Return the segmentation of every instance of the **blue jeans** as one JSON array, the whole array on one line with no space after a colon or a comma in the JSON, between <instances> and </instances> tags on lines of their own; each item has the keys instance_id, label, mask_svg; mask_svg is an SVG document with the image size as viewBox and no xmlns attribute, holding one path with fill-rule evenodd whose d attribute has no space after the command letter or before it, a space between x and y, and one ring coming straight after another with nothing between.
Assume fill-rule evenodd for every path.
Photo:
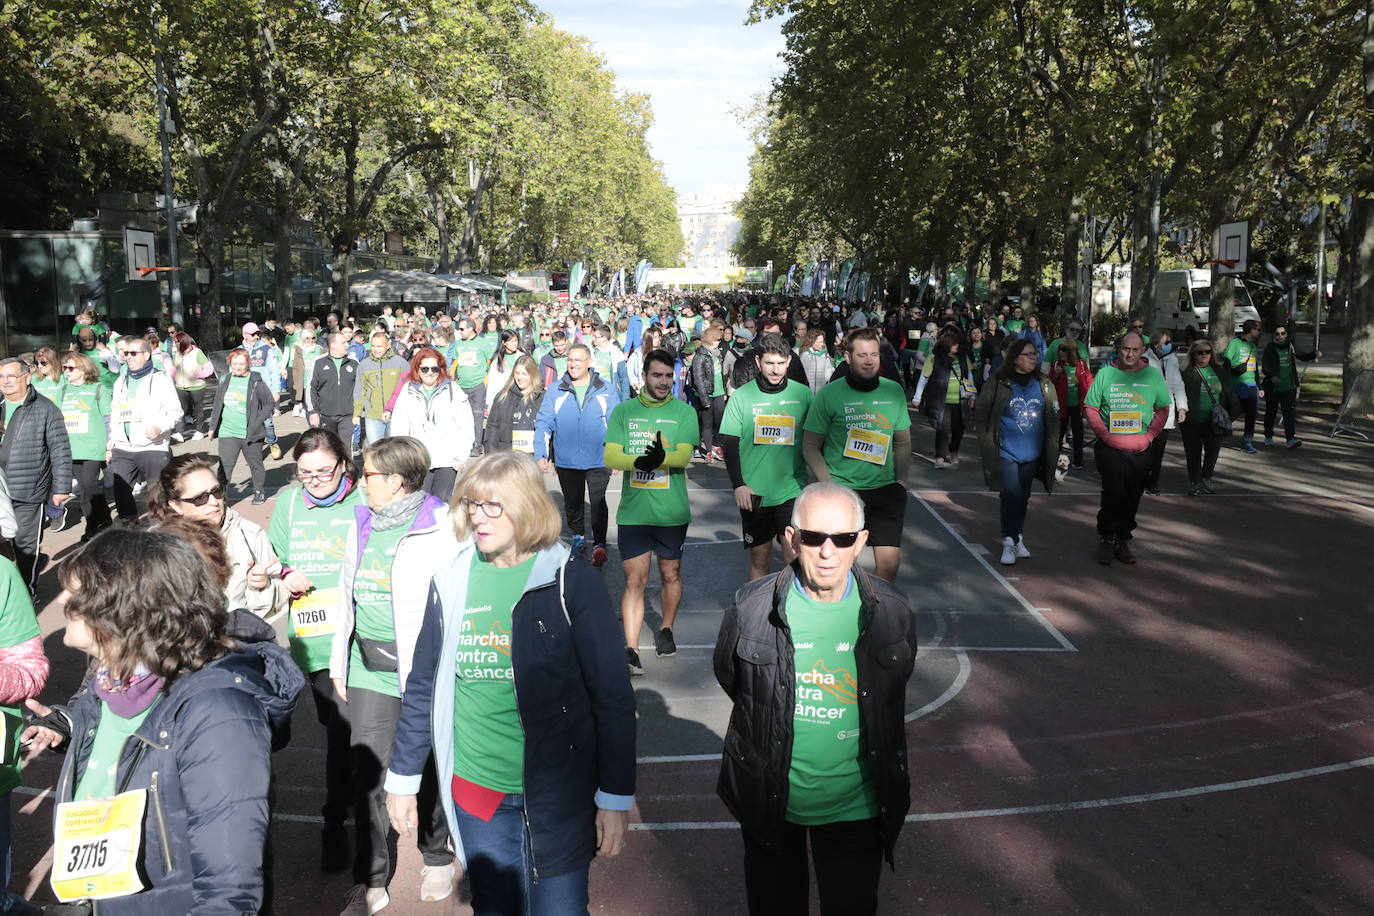
<instances>
[{"instance_id":1,"label":"blue jeans","mask_svg":"<svg viewBox=\"0 0 1374 916\"><path fill-rule=\"evenodd\" d=\"M361 425L364 429L367 444L372 444L388 436L389 432L389 422L379 419L368 418L364 417Z\"/></svg>"},{"instance_id":2,"label":"blue jeans","mask_svg":"<svg viewBox=\"0 0 1374 916\"><path fill-rule=\"evenodd\" d=\"M1039 460L1030 462L1015 462L1003 456L1000 460L1001 481L1000 506L1001 533L1003 537L1019 539L1022 534L1031 490L1039 464Z\"/></svg>"},{"instance_id":3,"label":"blue jeans","mask_svg":"<svg viewBox=\"0 0 1374 916\"><path fill-rule=\"evenodd\" d=\"M268 417L264 420L265 440L268 445L276 443L278 439L275 429L274 418Z\"/></svg>"},{"instance_id":4,"label":"blue jeans","mask_svg":"<svg viewBox=\"0 0 1374 916\"><path fill-rule=\"evenodd\" d=\"M525 823L523 794L505 796L490 821L485 822L456 807L457 831L464 850L472 887L474 916L566 916L588 913L588 866L557 876L541 875L534 880L529 836Z\"/></svg>"}]
</instances>

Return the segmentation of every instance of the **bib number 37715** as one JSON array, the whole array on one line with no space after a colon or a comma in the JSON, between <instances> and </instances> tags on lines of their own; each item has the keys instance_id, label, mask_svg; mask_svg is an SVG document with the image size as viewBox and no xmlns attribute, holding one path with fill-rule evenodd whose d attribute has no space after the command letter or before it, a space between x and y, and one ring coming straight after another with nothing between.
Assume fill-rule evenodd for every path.
<instances>
[{"instance_id":1,"label":"bib number 37715","mask_svg":"<svg viewBox=\"0 0 1374 916\"><path fill-rule=\"evenodd\" d=\"M106 798L64 803L58 806L55 829L55 846L51 885L56 896L62 902L127 896L140 892L144 886L137 869L146 801L146 790L134 790Z\"/></svg>"}]
</instances>

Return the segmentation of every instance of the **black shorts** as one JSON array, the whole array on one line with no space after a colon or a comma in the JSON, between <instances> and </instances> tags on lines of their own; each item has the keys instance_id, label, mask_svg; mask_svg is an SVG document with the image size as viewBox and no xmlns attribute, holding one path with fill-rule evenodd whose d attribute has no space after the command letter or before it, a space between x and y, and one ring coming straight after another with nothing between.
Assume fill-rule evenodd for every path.
<instances>
[{"instance_id":1,"label":"black shorts","mask_svg":"<svg viewBox=\"0 0 1374 916\"><path fill-rule=\"evenodd\" d=\"M867 544L873 547L901 547L907 499L906 489L900 482L894 482L886 486L874 489L856 491L865 506L866 529L869 533Z\"/></svg>"},{"instance_id":2,"label":"black shorts","mask_svg":"<svg viewBox=\"0 0 1374 916\"><path fill-rule=\"evenodd\" d=\"M781 538L790 524L795 499L791 499L779 505L740 511L743 536L743 546L748 549L768 544L776 538Z\"/></svg>"},{"instance_id":3,"label":"black shorts","mask_svg":"<svg viewBox=\"0 0 1374 916\"><path fill-rule=\"evenodd\" d=\"M688 528L687 524L673 526L625 525L618 526L617 546L623 561L651 552L661 559L677 559L681 558Z\"/></svg>"}]
</instances>

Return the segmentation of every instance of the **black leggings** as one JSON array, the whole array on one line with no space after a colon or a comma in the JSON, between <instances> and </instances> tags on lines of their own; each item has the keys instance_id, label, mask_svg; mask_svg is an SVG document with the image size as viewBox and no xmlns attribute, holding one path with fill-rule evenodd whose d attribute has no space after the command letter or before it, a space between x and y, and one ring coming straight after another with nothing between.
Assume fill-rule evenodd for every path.
<instances>
[{"instance_id":1,"label":"black leggings","mask_svg":"<svg viewBox=\"0 0 1374 916\"><path fill-rule=\"evenodd\" d=\"M1222 436L1209 417L1205 420L1196 422L1188 421L1179 425L1184 447L1190 485L1198 487L1203 479L1210 479L1213 475L1222 443Z\"/></svg>"},{"instance_id":2,"label":"black leggings","mask_svg":"<svg viewBox=\"0 0 1374 916\"><path fill-rule=\"evenodd\" d=\"M183 417L189 417L193 420L188 427L191 432L205 432L205 424L206 418L203 409L205 389L182 389L178 388L177 393L180 401Z\"/></svg>"},{"instance_id":3,"label":"black leggings","mask_svg":"<svg viewBox=\"0 0 1374 916\"><path fill-rule=\"evenodd\" d=\"M699 418L701 438L701 448L705 451L709 452L715 444L715 437L722 420L726 401L724 396L717 395L709 398L703 406L699 408Z\"/></svg>"},{"instance_id":4,"label":"black leggings","mask_svg":"<svg viewBox=\"0 0 1374 916\"><path fill-rule=\"evenodd\" d=\"M1072 464L1077 467L1081 467L1084 463L1084 420L1081 406L1070 406L1067 411L1067 421L1061 423L1059 447L1062 451L1066 436L1070 438L1072 454Z\"/></svg>"},{"instance_id":5,"label":"black leggings","mask_svg":"<svg viewBox=\"0 0 1374 916\"><path fill-rule=\"evenodd\" d=\"M103 472L105 461L89 460L72 460L73 471L79 485L81 510L85 523L85 536L89 538L110 525L111 521L110 509L104 491Z\"/></svg>"}]
</instances>

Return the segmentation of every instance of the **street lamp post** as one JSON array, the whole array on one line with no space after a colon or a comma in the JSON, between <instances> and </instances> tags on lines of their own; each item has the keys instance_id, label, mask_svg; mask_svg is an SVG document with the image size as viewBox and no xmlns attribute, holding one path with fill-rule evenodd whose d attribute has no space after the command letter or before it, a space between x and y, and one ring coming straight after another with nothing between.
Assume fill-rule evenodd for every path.
<instances>
[{"instance_id":1,"label":"street lamp post","mask_svg":"<svg viewBox=\"0 0 1374 916\"><path fill-rule=\"evenodd\" d=\"M179 271L180 267L174 201L174 188L169 143L169 136L175 133L175 127L168 119L163 68L163 58L158 21L155 14L153 21L153 30L155 50L155 77L158 111L158 131L161 147L165 215L167 226L167 245L169 264L174 269L168 272L168 280L171 315L170 321L184 327L185 320Z\"/></svg>"}]
</instances>

